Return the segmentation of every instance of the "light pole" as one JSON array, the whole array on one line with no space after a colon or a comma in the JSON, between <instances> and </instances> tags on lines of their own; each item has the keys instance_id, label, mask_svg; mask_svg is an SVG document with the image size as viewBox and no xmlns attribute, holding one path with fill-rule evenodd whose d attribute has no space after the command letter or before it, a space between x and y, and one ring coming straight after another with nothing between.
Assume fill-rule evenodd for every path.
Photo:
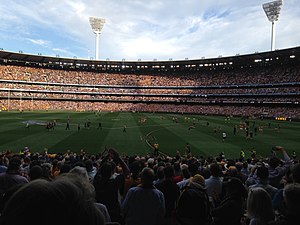
<instances>
[{"instance_id":1,"label":"light pole","mask_svg":"<svg viewBox=\"0 0 300 225\"><path fill-rule=\"evenodd\" d=\"M102 18L90 17L89 20L91 27L93 31L96 35L96 39L95 52L95 59L98 60L99 60L99 40L100 34L105 22L105 19Z\"/></svg>"},{"instance_id":2,"label":"light pole","mask_svg":"<svg viewBox=\"0 0 300 225\"><path fill-rule=\"evenodd\" d=\"M280 11L283 4L283 0L278 0L272 2L266 3L262 5L268 19L272 24L271 39L271 51L274 51L275 49L275 20L276 22L279 18Z\"/></svg>"}]
</instances>

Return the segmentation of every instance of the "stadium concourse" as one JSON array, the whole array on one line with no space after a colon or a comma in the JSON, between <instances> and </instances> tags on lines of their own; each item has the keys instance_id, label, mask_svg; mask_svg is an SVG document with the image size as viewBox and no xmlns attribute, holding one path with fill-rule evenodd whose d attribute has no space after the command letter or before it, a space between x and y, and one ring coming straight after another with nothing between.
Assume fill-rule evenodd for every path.
<instances>
[{"instance_id":1,"label":"stadium concourse","mask_svg":"<svg viewBox=\"0 0 300 225\"><path fill-rule=\"evenodd\" d=\"M79 224L125 224L129 225L182 224L226 224L230 225L263 224L298 224L297 218L300 206L300 165L297 158L289 156L284 147L276 146L271 156L258 158L253 152L250 157L228 158L223 154L212 157L196 157L192 155L168 157L164 155L120 155L116 149L108 149L98 154L88 154L83 151L77 154L71 151L55 154L26 152L18 154L7 151L1 154L0 159L1 225L19 224L29 217L31 224ZM300 118L299 106L300 66L300 47L275 51L239 56L212 59L154 62L100 61L47 57L0 51L0 105L3 110L63 110L86 111L131 111L188 113L231 116L280 118L286 120L296 120Z\"/></svg>"}]
</instances>

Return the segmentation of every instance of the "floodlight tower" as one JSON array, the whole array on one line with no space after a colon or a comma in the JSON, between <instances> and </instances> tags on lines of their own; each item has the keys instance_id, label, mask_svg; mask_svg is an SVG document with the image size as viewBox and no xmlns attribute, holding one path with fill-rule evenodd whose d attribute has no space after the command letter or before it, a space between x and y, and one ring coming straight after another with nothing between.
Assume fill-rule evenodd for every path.
<instances>
[{"instance_id":1,"label":"floodlight tower","mask_svg":"<svg viewBox=\"0 0 300 225\"><path fill-rule=\"evenodd\" d=\"M95 53L95 59L98 60L99 60L99 40L100 34L105 22L105 19L102 18L90 17L89 20L91 27L93 31L96 35L96 40L95 51L96 55Z\"/></svg>"},{"instance_id":2,"label":"floodlight tower","mask_svg":"<svg viewBox=\"0 0 300 225\"><path fill-rule=\"evenodd\" d=\"M271 39L271 51L274 51L275 49L275 21L278 21L281 8L283 4L283 0L279 0L267 3L266 3L262 5L268 19L272 24Z\"/></svg>"}]
</instances>

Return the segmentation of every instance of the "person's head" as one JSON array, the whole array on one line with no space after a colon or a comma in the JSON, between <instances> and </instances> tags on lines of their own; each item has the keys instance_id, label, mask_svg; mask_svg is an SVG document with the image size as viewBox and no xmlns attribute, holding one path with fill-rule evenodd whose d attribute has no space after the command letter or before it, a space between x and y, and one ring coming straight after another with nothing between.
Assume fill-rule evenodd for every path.
<instances>
[{"instance_id":1,"label":"person's head","mask_svg":"<svg viewBox=\"0 0 300 225\"><path fill-rule=\"evenodd\" d=\"M258 187L250 190L248 194L247 203L247 214L249 218L256 218L261 220L266 223L274 219L274 212L272 206L272 201L270 196L265 189L261 188L262 187Z\"/></svg>"},{"instance_id":2,"label":"person's head","mask_svg":"<svg viewBox=\"0 0 300 225\"><path fill-rule=\"evenodd\" d=\"M298 183L293 183L285 186L283 194L287 209L289 215L299 216L300 202L300 184Z\"/></svg>"},{"instance_id":3,"label":"person's head","mask_svg":"<svg viewBox=\"0 0 300 225\"><path fill-rule=\"evenodd\" d=\"M173 164L174 170L174 171L175 174L173 175L177 176L181 175L180 163L177 161L176 160ZM173 159L174 161L174 158Z\"/></svg>"},{"instance_id":4,"label":"person's head","mask_svg":"<svg viewBox=\"0 0 300 225\"><path fill-rule=\"evenodd\" d=\"M263 166L259 166L256 170L256 173L257 177L261 180L267 180L269 176L269 172L267 167Z\"/></svg>"},{"instance_id":5,"label":"person's head","mask_svg":"<svg viewBox=\"0 0 300 225\"><path fill-rule=\"evenodd\" d=\"M41 165L43 172L43 178L48 179L50 179L51 175L52 165L49 163L44 163Z\"/></svg>"},{"instance_id":6,"label":"person's head","mask_svg":"<svg viewBox=\"0 0 300 225\"><path fill-rule=\"evenodd\" d=\"M76 166L70 170L68 174L73 174L79 176L88 181L89 181L89 177L87 171L85 167L77 166Z\"/></svg>"},{"instance_id":7,"label":"person's head","mask_svg":"<svg viewBox=\"0 0 300 225\"><path fill-rule=\"evenodd\" d=\"M228 176L232 177L236 177L238 174L237 168L235 166L231 166L229 167L227 172Z\"/></svg>"},{"instance_id":8,"label":"person's head","mask_svg":"<svg viewBox=\"0 0 300 225\"><path fill-rule=\"evenodd\" d=\"M88 174L85 167L76 166L67 173L64 174L58 177L57 179L65 179L65 177L71 181L84 192L85 192L86 199L91 199L93 202L95 199L95 189L92 183L90 182Z\"/></svg>"},{"instance_id":9,"label":"person's head","mask_svg":"<svg viewBox=\"0 0 300 225\"><path fill-rule=\"evenodd\" d=\"M243 163L241 162L237 162L235 165L236 168L239 173L241 171L243 167Z\"/></svg>"},{"instance_id":10,"label":"person's head","mask_svg":"<svg viewBox=\"0 0 300 225\"><path fill-rule=\"evenodd\" d=\"M213 177L218 177L221 171L221 169L218 163L214 163L210 165L210 172Z\"/></svg>"},{"instance_id":11,"label":"person's head","mask_svg":"<svg viewBox=\"0 0 300 225\"><path fill-rule=\"evenodd\" d=\"M93 171L93 161L91 159L87 159L84 163L85 163L85 167L88 173L89 172Z\"/></svg>"},{"instance_id":12,"label":"person's head","mask_svg":"<svg viewBox=\"0 0 300 225\"><path fill-rule=\"evenodd\" d=\"M243 184L241 180L235 177L230 177L227 181L223 183L226 191L227 195L236 195L244 197L246 197L247 193L246 189Z\"/></svg>"},{"instance_id":13,"label":"person's head","mask_svg":"<svg viewBox=\"0 0 300 225\"><path fill-rule=\"evenodd\" d=\"M142 170L141 175L141 179L143 188L144 187L153 187L153 182L155 178L154 172L153 169L149 168L150 167L146 167Z\"/></svg>"},{"instance_id":14,"label":"person's head","mask_svg":"<svg viewBox=\"0 0 300 225\"><path fill-rule=\"evenodd\" d=\"M157 169L156 176L157 174L157 179L164 179L165 176L164 171L164 167L163 166L159 166Z\"/></svg>"},{"instance_id":15,"label":"person's head","mask_svg":"<svg viewBox=\"0 0 300 225\"><path fill-rule=\"evenodd\" d=\"M65 163L61 165L60 168L60 174L68 173L71 169L71 165L67 163Z\"/></svg>"},{"instance_id":16,"label":"person's head","mask_svg":"<svg viewBox=\"0 0 300 225\"><path fill-rule=\"evenodd\" d=\"M295 164L292 168L292 176L293 182L298 183L300 183L300 163Z\"/></svg>"},{"instance_id":17,"label":"person's head","mask_svg":"<svg viewBox=\"0 0 300 225\"><path fill-rule=\"evenodd\" d=\"M137 177L141 170L141 165L139 161L134 161L129 165L130 171L131 172L133 177Z\"/></svg>"},{"instance_id":18,"label":"person's head","mask_svg":"<svg viewBox=\"0 0 300 225\"><path fill-rule=\"evenodd\" d=\"M19 171L22 161L21 160L18 156L16 156L12 157L9 161L9 162L7 170L8 173L15 173Z\"/></svg>"},{"instance_id":19,"label":"person's head","mask_svg":"<svg viewBox=\"0 0 300 225\"><path fill-rule=\"evenodd\" d=\"M170 179L173 178L174 174L174 169L172 165L166 165L168 166L164 167L164 174L166 179Z\"/></svg>"},{"instance_id":20,"label":"person's head","mask_svg":"<svg viewBox=\"0 0 300 225\"><path fill-rule=\"evenodd\" d=\"M29 175L31 181L37 179L42 178L43 176L43 170L41 166L39 165L34 165L34 166L30 168Z\"/></svg>"},{"instance_id":21,"label":"person's head","mask_svg":"<svg viewBox=\"0 0 300 225\"><path fill-rule=\"evenodd\" d=\"M280 159L279 158L275 156L271 156L269 160L269 163L270 167L274 168L278 167L280 163Z\"/></svg>"},{"instance_id":22,"label":"person's head","mask_svg":"<svg viewBox=\"0 0 300 225\"><path fill-rule=\"evenodd\" d=\"M103 225L104 221L102 213L97 208L93 201L87 196L86 191L81 189L65 176L64 179L58 179L51 182L42 179L38 179L28 183L19 189L8 201L3 211L1 218L1 225L12 225L24 223L24 218L28 218L30 220L30 224L35 225L41 224L41 220L44 225L60 224L69 225L79 225L83 224L98 225Z\"/></svg>"},{"instance_id":23,"label":"person's head","mask_svg":"<svg viewBox=\"0 0 300 225\"><path fill-rule=\"evenodd\" d=\"M195 184L195 183L199 185L201 185L202 188L206 187L205 186L205 180L203 176L199 174L197 174L193 176L190 180L189 186L190 185L191 187L191 184Z\"/></svg>"},{"instance_id":24,"label":"person's head","mask_svg":"<svg viewBox=\"0 0 300 225\"><path fill-rule=\"evenodd\" d=\"M182 174L185 179L191 178L190 177L190 173L188 167L188 165L186 164L182 164L181 167Z\"/></svg>"},{"instance_id":25,"label":"person's head","mask_svg":"<svg viewBox=\"0 0 300 225\"><path fill-rule=\"evenodd\" d=\"M198 170L198 165L194 162L192 163L191 163L188 165L189 171L192 177L193 176L196 174L197 174Z\"/></svg>"},{"instance_id":26,"label":"person's head","mask_svg":"<svg viewBox=\"0 0 300 225\"><path fill-rule=\"evenodd\" d=\"M103 164L100 168L100 173L102 177L102 178L109 179L113 173L113 167L111 163L109 162L107 162Z\"/></svg>"}]
</instances>

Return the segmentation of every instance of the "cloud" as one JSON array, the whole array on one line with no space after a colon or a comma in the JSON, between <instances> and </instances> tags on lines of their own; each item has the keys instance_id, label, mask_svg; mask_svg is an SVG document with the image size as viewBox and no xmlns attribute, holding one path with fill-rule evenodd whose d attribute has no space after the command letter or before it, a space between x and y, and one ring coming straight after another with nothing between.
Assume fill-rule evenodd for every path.
<instances>
[{"instance_id":1,"label":"cloud","mask_svg":"<svg viewBox=\"0 0 300 225\"><path fill-rule=\"evenodd\" d=\"M27 40L37 45L44 46L44 47L48 47L49 46L49 42L45 40L37 39L38 40L28 38Z\"/></svg>"},{"instance_id":2,"label":"cloud","mask_svg":"<svg viewBox=\"0 0 300 225\"><path fill-rule=\"evenodd\" d=\"M101 0L65 0L61 1L45 0L11 0L8 5L5 1L0 1L0 43L3 48L9 50L23 49L30 52L43 52L43 54L54 55L58 52L65 57L71 57L76 56L84 58L94 55L95 37L90 27L89 22L90 15L107 19L100 37L100 59L120 60L124 58L131 60L151 60L155 58L159 60L177 59L207 57L216 57L220 55L230 55L252 53L256 51L268 51L270 44L270 30L271 26L263 11L262 5L266 0L254 0L250 1L232 0L213 1L207 0L200 1L194 0L177 1L171 0L154 0L146 3L141 0L124 0L120 1L114 0L109 1ZM300 5L297 0L290 0L285 2L277 24L276 39L276 48L284 48L299 45L300 35Z\"/></svg>"}]
</instances>

